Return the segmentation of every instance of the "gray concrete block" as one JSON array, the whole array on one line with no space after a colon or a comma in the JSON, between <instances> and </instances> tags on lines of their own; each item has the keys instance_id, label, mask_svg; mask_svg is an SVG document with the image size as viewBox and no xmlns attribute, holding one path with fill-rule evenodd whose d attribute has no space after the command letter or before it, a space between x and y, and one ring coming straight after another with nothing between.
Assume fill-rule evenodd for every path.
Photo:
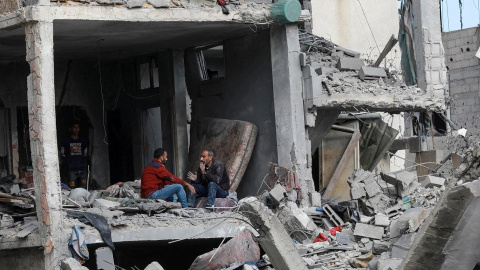
<instances>
[{"instance_id":1,"label":"gray concrete block","mask_svg":"<svg viewBox=\"0 0 480 270\"><path fill-rule=\"evenodd\" d=\"M83 267L76 259L72 258L70 258L63 260L61 263L61 269L64 270L88 270L88 268L87 267Z\"/></svg>"},{"instance_id":2,"label":"gray concrete block","mask_svg":"<svg viewBox=\"0 0 480 270\"><path fill-rule=\"evenodd\" d=\"M318 192L314 191L309 193L310 203L311 206L321 206L321 194Z\"/></svg>"},{"instance_id":3,"label":"gray concrete block","mask_svg":"<svg viewBox=\"0 0 480 270\"><path fill-rule=\"evenodd\" d=\"M151 263L143 270L164 270L164 269L158 262L155 261Z\"/></svg>"},{"instance_id":4,"label":"gray concrete block","mask_svg":"<svg viewBox=\"0 0 480 270\"><path fill-rule=\"evenodd\" d=\"M365 237L379 240L383 238L384 232L384 228L372 225L365 224L361 223L357 223L355 227L354 235L360 237Z\"/></svg>"},{"instance_id":5,"label":"gray concrete block","mask_svg":"<svg viewBox=\"0 0 480 270\"><path fill-rule=\"evenodd\" d=\"M428 175L421 183L422 186L426 188L440 187L444 185L446 180L445 178Z\"/></svg>"},{"instance_id":6,"label":"gray concrete block","mask_svg":"<svg viewBox=\"0 0 480 270\"><path fill-rule=\"evenodd\" d=\"M278 184L269 192L269 194L271 199L277 204L279 204L286 196L286 191L284 187L282 185Z\"/></svg>"},{"instance_id":7,"label":"gray concrete block","mask_svg":"<svg viewBox=\"0 0 480 270\"><path fill-rule=\"evenodd\" d=\"M327 74L339 72L340 71L336 68L332 67L322 67L315 69L315 72L319 75L327 75Z\"/></svg>"},{"instance_id":8,"label":"gray concrete block","mask_svg":"<svg viewBox=\"0 0 480 270\"><path fill-rule=\"evenodd\" d=\"M378 255L384 252L385 252L389 251L391 244L390 242L377 240L373 240L373 244L372 253Z\"/></svg>"},{"instance_id":9,"label":"gray concrete block","mask_svg":"<svg viewBox=\"0 0 480 270\"><path fill-rule=\"evenodd\" d=\"M128 8L139 8L143 6L144 2L144 0L122 0L124 1L124 5Z\"/></svg>"},{"instance_id":10,"label":"gray concrete block","mask_svg":"<svg viewBox=\"0 0 480 270\"><path fill-rule=\"evenodd\" d=\"M362 55L358 52L354 51L338 46L337 46L334 48L338 51L342 51L345 55L356 58L360 58L360 55Z\"/></svg>"},{"instance_id":11,"label":"gray concrete block","mask_svg":"<svg viewBox=\"0 0 480 270\"><path fill-rule=\"evenodd\" d=\"M355 188L351 188L350 193L351 193L351 197L353 200L361 198L366 196L366 192L364 188L362 187L357 187Z\"/></svg>"},{"instance_id":12,"label":"gray concrete block","mask_svg":"<svg viewBox=\"0 0 480 270\"><path fill-rule=\"evenodd\" d=\"M336 240L339 244L343 245L352 246L356 244L354 235L338 232L336 234Z\"/></svg>"},{"instance_id":13,"label":"gray concrete block","mask_svg":"<svg viewBox=\"0 0 480 270\"><path fill-rule=\"evenodd\" d=\"M360 70L361 66L365 66L364 61L363 59L355 58L351 58L345 57L347 58L340 58L338 62L337 63L337 68L341 71L356 70Z\"/></svg>"},{"instance_id":14,"label":"gray concrete block","mask_svg":"<svg viewBox=\"0 0 480 270\"><path fill-rule=\"evenodd\" d=\"M97 269L100 270L115 270L114 261L112 250L108 247L103 247L95 250L96 258Z\"/></svg>"},{"instance_id":15,"label":"gray concrete block","mask_svg":"<svg viewBox=\"0 0 480 270\"><path fill-rule=\"evenodd\" d=\"M414 173L406 171L402 171L397 173L392 173L382 174L384 181L402 189L407 189L412 182L417 181L417 175Z\"/></svg>"},{"instance_id":16,"label":"gray concrete block","mask_svg":"<svg viewBox=\"0 0 480 270\"><path fill-rule=\"evenodd\" d=\"M371 182L368 184L366 184L365 189L366 192L369 197L374 197L376 195L381 193L382 191L380 186L375 182Z\"/></svg>"},{"instance_id":17,"label":"gray concrete block","mask_svg":"<svg viewBox=\"0 0 480 270\"><path fill-rule=\"evenodd\" d=\"M389 216L387 216L383 214L379 213L375 215L375 224L376 226L387 227L390 225L390 221L388 217Z\"/></svg>"},{"instance_id":18,"label":"gray concrete block","mask_svg":"<svg viewBox=\"0 0 480 270\"><path fill-rule=\"evenodd\" d=\"M413 233L409 233L411 234L406 234L401 236L393 246L392 249L391 257L394 258L403 259L412 245L415 234Z\"/></svg>"},{"instance_id":19,"label":"gray concrete block","mask_svg":"<svg viewBox=\"0 0 480 270\"><path fill-rule=\"evenodd\" d=\"M147 0L147 2L153 6L153 7L158 8L168 8L170 5L171 0Z\"/></svg>"},{"instance_id":20,"label":"gray concrete block","mask_svg":"<svg viewBox=\"0 0 480 270\"><path fill-rule=\"evenodd\" d=\"M387 77L387 75L384 68L372 67L362 66L364 67L361 67L358 75L361 80L370 80L374 79L383 78Z\"/></svg>"}]
</instances>

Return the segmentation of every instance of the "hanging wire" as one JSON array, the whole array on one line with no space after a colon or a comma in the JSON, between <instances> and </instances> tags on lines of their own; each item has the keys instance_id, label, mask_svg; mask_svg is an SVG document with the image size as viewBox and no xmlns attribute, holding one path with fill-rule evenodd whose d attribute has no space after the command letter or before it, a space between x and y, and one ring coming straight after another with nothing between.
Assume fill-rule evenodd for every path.
<instances>
[{"instance_id":1,"label":"hanging wire","mask_svg":"<svg viewBox=\"0 0 480 270\"><path fill-rule=\"evenodd\" d=\"M381 54L378 44L376 40L373 32L366 15L362 5L360 1L361 0L358 0L359 3L361 8L366 21L371 33L376 45L377 49L379 53L380 54ZM458 0L460 1L462 0Z\"/></svg>"}]
</instances>

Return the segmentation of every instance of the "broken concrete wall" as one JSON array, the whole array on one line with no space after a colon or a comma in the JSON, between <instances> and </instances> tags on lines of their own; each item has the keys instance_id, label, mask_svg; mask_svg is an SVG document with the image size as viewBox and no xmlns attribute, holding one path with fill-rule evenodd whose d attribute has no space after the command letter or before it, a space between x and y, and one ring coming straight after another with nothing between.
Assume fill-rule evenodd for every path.
<instances>
[{"instance_id":1,"label":"broken concrete wall","mask_svg":"<svg viewBox=\"0 0 480 270\"><path fill-rule=\"evenodd\" d=\"M480 36L478 28L471 28L467 29L442 33L443 44L445 48L445 62L449 71L449 93L451 100L450 110L451 120L456 124L458 129L465 128L470 131L474 130L478 130L477 123L477 118L480 111L479 81L480 77L480 65L479 59L474 56L480 45Z\"/></svg>"},{"instance_id":2,"label":"broken concrete wall","mask_svg":"<svg viewBox=\"0 0 480 270\"><path fill-rule=\"evenodd\" d=\"M19 249L8 250L4 250L0 251L0 269L20 270L23 269L45 269L43 250L38 248L28 248L30 249L25 249L17 250Z\"/></svg>"},{"instance_id":3,"label":"broken concrete wall","mask_svg":"<svg viewBox=\"0 0 480 270\"><path fill-rule=\"evenodd\" d=\"M192 120L204 117L209 117L247 121L254 124L258 127L258 135L254 150L241 184L237 191L241 197L256 194L264 175L268 174L268 162L277 162L277 146L273 100L272 74L271 67L269 32L267 31L235 39L225 41L226 77L218 80L209 82L197 83L187 74L188 91L192 98Z\"/></svg>"}]
</instances>

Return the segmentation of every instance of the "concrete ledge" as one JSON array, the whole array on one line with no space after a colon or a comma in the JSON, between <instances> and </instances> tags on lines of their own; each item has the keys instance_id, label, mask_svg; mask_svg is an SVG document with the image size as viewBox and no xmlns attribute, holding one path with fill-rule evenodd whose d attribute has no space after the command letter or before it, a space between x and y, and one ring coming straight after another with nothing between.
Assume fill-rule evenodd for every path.
<instances>
[{"instance_id":1,"label":"concrete ledge","mask_svg":"<svg viewBox=\"0 0 480 270\"><path fill-rule=\"evenodd\" d=\"M321 103L319 107L322 108L337 108L342 107L347 108L351 108L355 107L360 108L367 108L375 110L390 111L407 111L424 110L428 109L438 111L445 109L444 100L442 99L435 99L430 97L426 94L411 95L408 99L404 99L400 100L396 94L377 94L377 95L365 93L346 93L348 94L333 93L332 95L324 94L320 96Z\"/></svg>"},{"instance_id":2,"label":"concrete ledge","mask_svg":"<svg viewBox=\"0 0 480 270\"><path fill-rule=\"evenodd\" d=\"M40 237L37 230L37 232L33 233L26 237L26 238L22 239L15 237L10 237L2 238L0 242L0 250L17 249L24 248L39 247L41 246L41 242Z\"/></svg>"},{"instance_id":3,"label":"concrete ledge","mask_svg":"<svg viewBox=\"0 0 480 270\"><path fill-rule=\"evenodd\" d=\"M17 10L17 11L3 15L0 15L0 29L6 29L10 28L19 27L23 22L23 16L21 10Z\"/></svg>"}]
</instances>

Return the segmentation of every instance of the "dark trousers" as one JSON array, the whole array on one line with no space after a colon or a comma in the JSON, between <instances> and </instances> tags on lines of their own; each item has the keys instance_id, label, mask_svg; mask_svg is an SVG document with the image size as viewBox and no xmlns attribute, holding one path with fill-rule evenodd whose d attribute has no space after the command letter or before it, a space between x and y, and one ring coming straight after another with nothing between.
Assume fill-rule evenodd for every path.
<instances>
[{"instance_id":1,"label":"dark trousers","mask_svg":"<svg viewBox=\"0 0 480 270\"><path fill-rule=\"evenodd\" d=\"M191 185L195 188L196 194L191 194L190 190L187 189L188 206L193 207L195 206L196 197L208 197L206 205L207 207L215 205L214 204L215 198L226 198L229 194L228 190L223 189L215 183L211 182L206 186L199 184L193 184Z\"/></svg>"}]
</instances>

